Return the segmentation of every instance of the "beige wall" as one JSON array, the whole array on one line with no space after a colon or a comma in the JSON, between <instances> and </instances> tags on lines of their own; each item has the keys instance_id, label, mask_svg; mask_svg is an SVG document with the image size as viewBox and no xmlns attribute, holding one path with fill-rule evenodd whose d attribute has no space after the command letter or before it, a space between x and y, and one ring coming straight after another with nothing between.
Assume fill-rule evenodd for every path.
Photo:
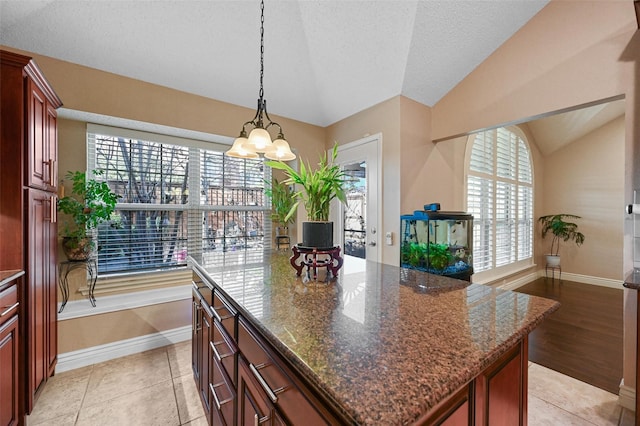
<instances>
[{"instance_id":1,"label":"beige wall","mask_svg":"<svg viewBox=\"0 0 640 426\"><path fill-rule=\"evenodd\" d=\"M624 117L620 117L546 157L542 158L545 172L543 198L540 214L572 213L583 217L576 221L586 237L585 242L580 248L572 244L561 242L562 272L579 274L623 281L623 265L624 177L624 156L625 130ZM538 265L545 265L544 254L549 253L550 238L546 238L539 246Z\"/></svg>"},{"instance_id":2,"label":"beige wall","mask_svg":"<svg viewBox=\"0 0 640 426\"><path fill-rule=\"evenodd\" d=\"M65 353L95 346L119 341L182 327L191 323L191 300L186 300L179 301L96 315L66 320L58 322L58 353Z\"/></svg>"}]
</instances>

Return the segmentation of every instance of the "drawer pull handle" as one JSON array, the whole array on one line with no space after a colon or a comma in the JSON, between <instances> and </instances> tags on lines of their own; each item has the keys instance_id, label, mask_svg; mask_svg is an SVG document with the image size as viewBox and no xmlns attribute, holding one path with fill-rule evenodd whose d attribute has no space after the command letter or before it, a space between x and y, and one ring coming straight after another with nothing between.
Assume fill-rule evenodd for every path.
<instances>
[{"instance_id":1,"label":"drawer pull handle","mask_svg":"<svg viewBox=\"0 0 640 426\"><path fill-rule=\"evenodd\" d=\"M270 418L269 416L266 416L262 418L259 418L258 414L254 414L254 426L260 426L260 424L261 424L268 421Z\"/></svg>"},{"instance_id":2,"label":"drawer pull handle","mask_svg":"<svg viewBox=\"0 0 640 426\"><path fill-rule=\"evenodd\" d=\"M215 356L220 363L224 357L225 358L229 357L233 355L233 352L221 355L220 354L216 348L216 345L220 345L226 343L223 341L220 341L216 342L210 342L210 345L213 351Z\"/></svg>"},{"instance_id":3,"label":"drawer pull handle","mask_svg":"<svg viewBox=\"0 0 640 426\"><path fill-rule=\"evenodd\" d=\"M0 317L3 317L13 310L19 306L19 302L16 302L16 303L10 306L5 310L1 313L0 312Z\"/></svg>"},{"instance_id":4,"label":"drawer pull handle","mask_svg":"<svg viewBox=\"0 0 640 426\"><path fill-rule=\"evenodd\" d=\"M257 369L264 368L270 364L262 364L257 367L250 363L249 366L250 369L253 374L267 394L273 403L277 403L278 399L277 395L274 392L266 382Z\"/></svg>"},{"instance_id":5,"label":"drawer pull handle","mask_svg":"<svg viewBox=\"0 0 640 426\"><path fill-rule=\"evenodd\" d=\"M222 382L214 385L210 384L210 386L214 399L214 401L219 412L221 410L221 406L228 403L233 401L233 398L229 398L225 400L221 401L219 400L217 395L215 391L215 388L225 385L225 384L226 383Z\"/></svg>"}]
</instances>

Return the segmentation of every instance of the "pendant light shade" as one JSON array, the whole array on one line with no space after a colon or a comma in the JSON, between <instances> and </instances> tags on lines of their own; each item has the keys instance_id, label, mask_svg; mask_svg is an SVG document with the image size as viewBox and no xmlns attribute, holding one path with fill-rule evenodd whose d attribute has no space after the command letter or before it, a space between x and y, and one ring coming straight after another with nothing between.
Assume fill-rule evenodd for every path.
<instances>
[{"instance_id":1,"label":"pendant light shade","mask_svg":"<svg viewBox=\"0 0 640 426\"><path fill-rule=\"evenodd\" d=\"M271 150L267 151L264 155L268 159L280 161L293 161L296 157L291 150L289 145L285 139L280 137L281 135L277 138L273 143Z\"/></svg>"},{"instance_id":2,"label":"pendant light shade","mask_svg":"<svg viewBox=\"0 0 640 426\"><path fill-rule=\"evenodd\" d=\"M284 138L283 131L280 125L270 119L267 110L266 101L264 98L263 80L264 68L264 0L261 0L261 22L260 33L261 39L260 52L260 86L258 103L256 113L252 120L244 123L239 136L234 142L233 146L224 155L239 158L259 158L258 152L264 154L266 158L283 161L291 161L297 157L291 150L289 145ZM278 130L278 137L273 143L268 130L271 126L276 126ZM247 139L247 126L251 126L252 128Z\"/></svg>"},{"instance_id":3,"label":"pendant light shade","mask_svg":"<svg viewBox=\"0 0 640 426\"><path fill-rule=\"evenodd\" d=\"M252 149L257 153L264 153L271 149L272 143L270 135L266 129L260 128L254 128L249 135L247 148Z\"/></svg>"},{"instance_id":4,"label":"pendant light shade","mask_svg":"<svg viewBox=\"0 0 640 426\"><path fill-rule=\"evenodd\" d=\"M230 150L229 150L224 154L231 157L240 158L245 158L252 159L259 158L258 154L254 151L247 149L248 145L248 140L246 136L246 132L243 130L238 138L236 138Z\"/></svg>"}]
</instances>

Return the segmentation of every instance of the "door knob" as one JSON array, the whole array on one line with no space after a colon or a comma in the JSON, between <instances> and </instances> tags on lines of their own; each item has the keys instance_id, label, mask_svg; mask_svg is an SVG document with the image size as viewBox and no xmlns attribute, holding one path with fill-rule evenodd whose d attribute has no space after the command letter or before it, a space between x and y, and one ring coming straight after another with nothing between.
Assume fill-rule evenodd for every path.
<instances>
[{"instance_id":1,"label":"door knob","mask_svg":"<svg viewBox=\"0 0 640 426\"><path fill-rule=\"evenodd\" d=\"M376 246L376 242L374 241L372 241L368 244L373 247L374 246Z\"/></svg>"}]
</instances>

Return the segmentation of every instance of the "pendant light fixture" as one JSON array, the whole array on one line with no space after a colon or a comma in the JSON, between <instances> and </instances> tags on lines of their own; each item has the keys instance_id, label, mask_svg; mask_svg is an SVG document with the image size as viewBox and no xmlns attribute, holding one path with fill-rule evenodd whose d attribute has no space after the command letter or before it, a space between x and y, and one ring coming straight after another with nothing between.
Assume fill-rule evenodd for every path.
<instances>
[{"instance_id":1,"label":"pendant light fixture","mask_svg":"<svg viewBox=\"0 0 640 426\"><path fill-rule=\"evenodd\" d=\"M239 136L235 140L230 150L225 153L228 156L239 158L259 158L259 153L263 153L266 158L273 160L290 161L296 158L285 138L281 126L277 123L272 121L268 115L266 101L264 98L263 79L264 71L264 0L261 0L260 55L260 88L256 114L252 120L244 123ZM272 142L268 129L275 125L278 129L276 140ZM247 126L253 127L247 137Z\"/></svg>"}]
</instances>

